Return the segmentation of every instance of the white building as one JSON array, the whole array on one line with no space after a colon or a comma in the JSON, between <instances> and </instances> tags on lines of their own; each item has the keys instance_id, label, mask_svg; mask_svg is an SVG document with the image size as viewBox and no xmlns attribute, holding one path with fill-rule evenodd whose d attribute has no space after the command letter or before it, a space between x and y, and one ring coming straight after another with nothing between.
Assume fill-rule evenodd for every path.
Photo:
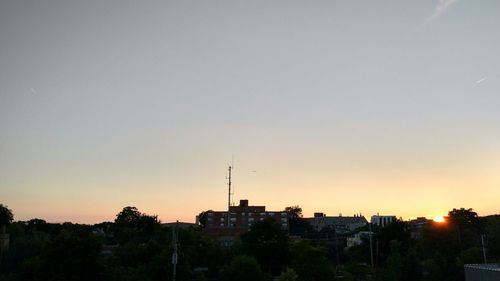
<instances>
[{"instance_id":1,"label":"white building","mask_svg":"<svg viewBox=\"0 0 500 281\"><path fill-rule=\"evenodd\" d=\"M396 220L396 216L390 215L382 216L378 214L377 215L373 215L371 218L371 224L374 225L381 227L384 227Z\"/></svg>"},{"instance_id":2,"label":"white building","mask_svg":"<svg viewBox=\"0 0 500 281\"><path fill-rule=\"evenodd\" d=\"M347 248L348 248L359 245L362 243L362 238L367 237L368 237L371 235L373 235L373 232L367 231L361 231L349 237L347 237Z\"/></svg>"}]
</instances>

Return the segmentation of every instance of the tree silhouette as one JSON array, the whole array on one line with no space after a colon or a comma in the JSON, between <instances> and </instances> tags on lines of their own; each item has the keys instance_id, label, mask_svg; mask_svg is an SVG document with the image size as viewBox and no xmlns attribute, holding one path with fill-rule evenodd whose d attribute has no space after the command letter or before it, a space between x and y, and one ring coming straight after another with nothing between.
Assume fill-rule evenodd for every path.
<instances>
[{"instance_id":1,"label":"tree silhouette","mask_svg":"<svg viewBox=\"0 0 500 281\"><path fill-rule=\"evenodd\" d=\"M284 268L289 256L289 248L288 237L279 224L278 224L272 219L268 218L254 224L249 231L241 236L241 246L243 253L255 257L265 271L271 273L279 274Z\"/></svg>"},{"instance_id":2,"label":"tree silhouette","mask_svg":"<svg viewBox=\"0 0 500 281\"><path fill-rule=\"evenodd\" d=\"M312 227L310 226L309 222L304 219L303 216L302 212L302 208L297 205L293 205L295 206L290 206L285 208L285 212L288 214L289 222L289 231L291 235L302 235L308 232L312 231Z\"/></svg>"},{"instance_id":3,"label":"tree silhouette","mask_svg":"<svg viewBox=\"0 0 500 281\"><path fill-rule=\"evenodd\" d=\"M5 206L2 204L0 204L0 226L4 231L5 229L5 227L12 222L14 218L13 215L12 211L6 206Z\"/></svg>"},{"instance_id":4,"label":"tree silhouette","mask_svg":"<svg viewBox=\"0 0 500 281\"><path fill-rule=\"evenodd\" d=\"M293 205L295 206L290 206L285 208L285 211L288 215L289 219L293 219L302 218L302 208L297 205Z\"/></svg>"},{"instance_id":5,"label":"tree silhouette","mask_svg":"<svg viewBox=\"0 0 500 281\"><path fill-rule=\"evenodd\" d=\"M135 223L140 219L142 215L138 210L136 207L128 206L123 208L123 210L119 213L117 215L115 220L115 224L122 226L129 226Z\"/></svg>"},{"instance_id":6,"label":"tree silhouette","mask_svg":"<svg viewBox=\"0 0 500 281\"><path fill-rule=\"evenodd\" d=\"M265 279L257 261L253 257L245 256L236 256L231 262L228 267L223 270L221 280L226 281L232 281L236 280L241 281L257 281Z\"/></svg>"},{"instance_id":7,"label":"tree silhouette","mask_svg":"<svg viewBox=\"0 0 500 281\"><path fill-rule=\"evenodd\" d=\"M206 227L208 214L210 212L212 212L212 210L207 210L209 211L204 211L200 213L199 212L198 218L198 222L201 227L204 228Z\"/></svg>"}]
</instances>

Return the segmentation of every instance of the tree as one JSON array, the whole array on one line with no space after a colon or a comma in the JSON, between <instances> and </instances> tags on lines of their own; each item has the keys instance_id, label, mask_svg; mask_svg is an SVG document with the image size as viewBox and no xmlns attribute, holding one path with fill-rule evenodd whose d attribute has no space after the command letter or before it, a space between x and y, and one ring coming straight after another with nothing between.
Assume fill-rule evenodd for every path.
<instances>
[{"instance_id":1,"label":"tree","mask_svg":"<svg viewBox=\"0 0 500 281\"><path fill-rule=\"evenodd\" d=\"M289 221L289 231L291 235L301 235L307 232L308 232L312 231L312 227L310 226L309 222L304 219L303 216L302 212L302 208L297 205L293 206L285 207L285 211L288 215Z\"/></svg>"},{"instance_id":2,"label":"tree","mask_svg":"<svg viewBox=\"0 0 500 281\"><path fill-rule=\"evenodd\" d=\"M279 276L277 280L278 281L296 281L298 280L298 276L294 269L290 268L287 268L286 271L282 272Z\"/></svg>"},{"instance_id":3,"label":"tree","mask_svg":"<svg viewBox=\"0 0 500 281\"><path fill-rule=\"evenodd\" d=\"M124 208L121 212L117 214L115 221L115 237L117 242L121 245L123 245L129 242L140 243L144 243L148 241L156 235L158 235L161 230L161 226L157 216L152 216L139 212L137 208L129 206Z\"/></svg>"},{"instance_id":4,"label":"tree","mask_svg":"<svg viewBox=\"0 0 500 281\"><path fill-rule=\"evenodd\" d=\"M458 227L462 230L468 229L474 232L482 232L483 228L482 224L479 218L477 213L471 208L467 209L463 208L457 209L454 208L453 210L449 211L448 215L451 223Z\"/></svg>"},{"instance_id":5,"label":"tree","mask_svg":"<svg viewBox=\"0 0 500 281\"><path fill-rule=\"evenodd\" d=\"M444 255L438 251L433 258L423 262L424 272L427 273L423 276L423 280L428 281L450 281L463 280L463 265L458 265L455 257L446 255Z\"/></svg>"},{"instance_id":6,"label":"tree","mask_svg":"<svg viewBox=\"0 0 500 281\"><path fill-rule=\"evenodd\" d=\"M291 250L292 261L291 262L291 267L295 270L299 277L298 280L305 281L323 281L331 280L333 276L333 271L326 257L326 252L324 248L319 246L314 246L308 241L304 240L292 245Z\"/></svg>"},{"instance_id":7,"label":"tree","mask_svg":"<svg viewBox=\"0 0 500 281\"><path fill-rule=\"evenodd\" d=\"M474 212L472 208L466 209L464 208L456 209L455 208L447 213L451 221L462 225L469 224L478 224L479 222L478 213Z\"/></svg>"},{"instance_id":8,"label":"tree","mask_svg":"<svg viewBox=\"0 0 500 281\"><path fill-rule=\"evenodd\" d=\"M403 267L403 259L401 255L401 243L396 240L391 240L390 243L391 255L387 259L384 267L381 273L382 280L401 280L401 275Z\"/></svg>"},{"instance_id":9,"label":"tree","mask_svg":"<svg viewBox=\"0 0 500 281\"><path fill-rule=\"evenodd\" d=\"M245 256L236 256L226 268L222 272L221 281L232 281L236 280L241 281L259 281L264 279L264 276L257 261L253 257Z\"/></svg>"},{"instance_id":10,"label":"tree","mask_svg":"<svg viewBox=\"0 0 500 281\"><path fill-rule=\"evenodd\" d=\"M0 227L1 227L3 231L5 231L5 227L13 221L13 214L11 210L6 206L5 206L2 204L0 204Z\"/></svg>"},{"instance_id":11,"label":"tree","mask_svg":"<svg viewBox=\"0 0 500 281\"><path fill-rule=\"evenodd\" d=\"M208 214L210 212L212 212L212 210L207 210L209 211L204 211L200 213L199 212L198 218L198 222L201 227L204 228L206 227Z\"/></svg>"},{"instance_id":12,"label":"tree","mask_svg":"<svg viewBox=\"0 0 500 281\"><path fill-rule=\"evenodd\" d=\"M138 221L142 215L138 210L136 207L128 206L123 208L123 210L119 213L117 215L115 220L115 224L120 225L124 225L128 226L132 225Z\"/></svg>"},{"instance_id":13,"label":"tree","mask_svg":"<svg viewBox=\"0 0 500 281\"><path fill-rule=\"evenodd\" d=\"M302 212L302 208L297 205L293 205L295 206L290 206L285 208L285 211L288 215L289 219L294 219L301 218L303 217Z\"/></svg>"},{"instance_id":14,"label":"tree","mask_svg":"<svg viewBox=\"0 0 500 281\"><path fill-rule=\"evenodd\" d=\"M376 240L379 244L379 259L382 261L386 259L390 255L392 250L394 246L391 245L393 240L400 242L399 248L403 251L406 251L409 247L411 243L411 239L409 229L407 223L401 220L397 220L392 222L388 225L382 228L380 228L376 236Z\"/></svg>"},{"instance_id":15,"label":"tree","mask_svg":"<svg viewBox=\"0 0 500 281\"><path fill-rule=\"evenodd\" d=\"M262 266L265 271L269 273L279 274L281 272L288 260L289 253L288 236L274 220L269 218L262 221L260 221L254 224L249 231L241 236L241 248L244 254L252 256L256 258Z\"/></svg>"},{"instance_id":16,"label":"tree","mask_svg":"<svg viewBox=\"0 0 500 281\"><path fill-rule=\"evenodd\" d=\"M496 262L500 261L500 215L496 215L492 216L485 217L486 229L486 235L485 239L486 239L485 243L487 246L487 258L492 260Z\"/></svg>"},{"instance_id":17,"label":"tree","mask_svg":"<svg viewBox=\"0 0 500 281\"><path fill-rule=\"evenodd\" d=\"M459 249L466 249L474 246L478 244L480 239L480 235L484 233L484 228L476 212L474 212L472 208L467 209L463 208L458 209L454 209L448 212L450 221L454 229L455 229L459 244Z\"/></svg>"},{"instance_id":18,"label":"tree","mask_svg":"<svg viewBox=\"0 0 500 281\"><path fill-rule=\"evenodd\" d=\"M101 280L102 269L97 261L101 248L100 244L93 238L86 235L82 235L70 230L64 230L49 243L41 256L42 260L42 265L40 275L42 280L69 280L73 281L86 280Z\"/></svg>"}]
</instances>

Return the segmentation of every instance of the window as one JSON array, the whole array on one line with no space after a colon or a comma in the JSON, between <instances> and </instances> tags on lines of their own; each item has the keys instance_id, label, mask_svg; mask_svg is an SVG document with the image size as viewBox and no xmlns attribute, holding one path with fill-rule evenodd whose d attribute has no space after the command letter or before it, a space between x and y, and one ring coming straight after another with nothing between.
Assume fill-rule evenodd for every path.
<instances>
[{"instance_id":1,"label":"window","mask_svg":"<svg viewBox=\"0 0 500 281\"><path fill-rule=\"evenodd\" d=\"M269 212L268 215L270 216L274 216L276 214L273 212Z\"/></svg>"},{"instance_id":2,"label":"window","mask_svg":"<svg viewBox=\"0 0 500 281\"><path fill-rule=\"evenodd\" d=\"M281 215L282 217L287 216L287 213L286 212L282 212Z\"/></svg>"}]
</instances>

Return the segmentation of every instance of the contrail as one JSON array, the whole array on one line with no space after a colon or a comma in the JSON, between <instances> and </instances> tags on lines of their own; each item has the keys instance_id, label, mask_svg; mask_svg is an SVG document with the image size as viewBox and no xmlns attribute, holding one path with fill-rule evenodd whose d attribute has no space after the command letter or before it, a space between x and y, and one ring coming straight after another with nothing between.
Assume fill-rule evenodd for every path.
<instances>
[{"instance_id":1,"label":"contrail","mask_svg":"<svg viewBox=\"0 0 500 281\"><path fill-rule=\"evenodd\" d=\"M434 13L426 20L428 21L432 20L438 17L444 13L449 7L458 1L459 0L438 0L438 2L435 8Z\"/></svg>"},{"instance_id":2,"label":"contrail","mask_svg":"<svg viewBox=\"0 0 500 281\"><path fill-rule=\"evenodd\" d=\"M476 84L480 84L481 83L487 79L487 77L484 77L476 81Z\"/></svg>"}]
</instances>

